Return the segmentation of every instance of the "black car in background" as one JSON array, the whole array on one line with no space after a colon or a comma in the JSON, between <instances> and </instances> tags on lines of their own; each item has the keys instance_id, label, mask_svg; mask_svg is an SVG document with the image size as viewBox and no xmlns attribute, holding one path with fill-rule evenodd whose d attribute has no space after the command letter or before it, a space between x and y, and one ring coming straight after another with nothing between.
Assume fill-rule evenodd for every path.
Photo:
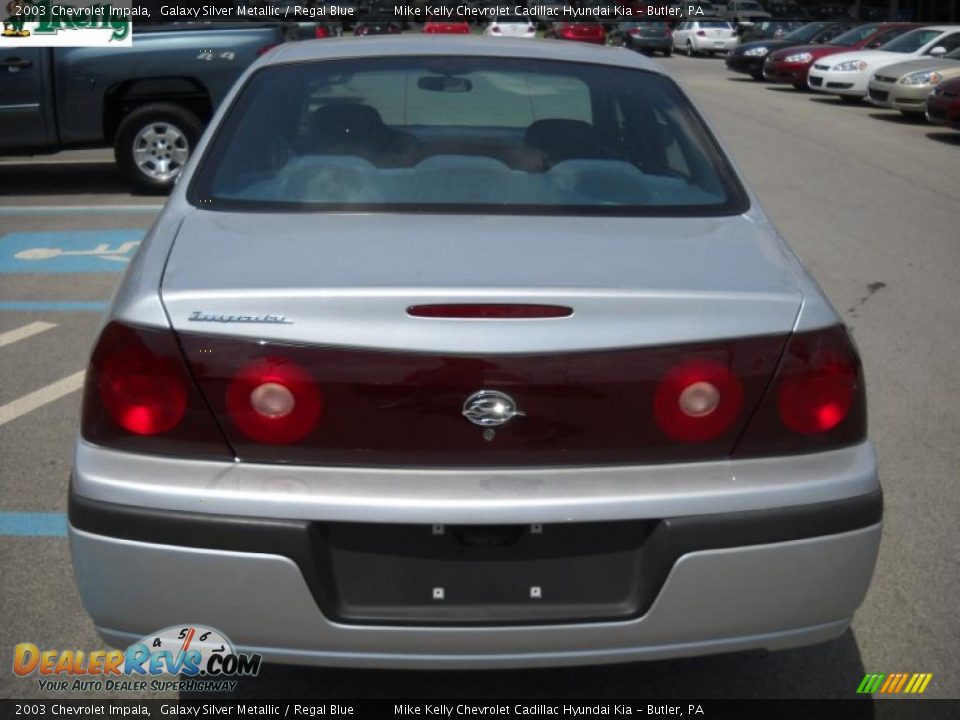
<instances>
[{"instance_id":1,"label":"black car in background","mask_svg":"<svg viewBox=\"0 0 960 720\"><path fill-rule=\"evenodd\" d=\"M726 65L728 69L735 72L747 74L757 80L763 80L763 65L768 54L773 51L796 45L815 44L826 43L852 27L849 23L820 21L807 24L780 39L772 39L743 43L727 54Z\"/></svg>"},{"instance_id":2,"label":"black car in background","mask_svg":"<svg viewBox=\"0 0 960 720\"><path fill-rule=\"evenodd\" d=\"M353 32L354 36L369 36L398 34L402 31L399 23L382 21L373 21L371 22L359 22L356 26Z\"/></svg>"},{"instance_id":3,"label":"black car in background","mask_svg":"<svg viewBox=\"0 0 960 720\"><path fill-rule=\"evenodd\" d=\"M666 57L671 57L673 48L672 41L672 32L668 22L649 21L651 22L623 22L618 24L610 30L607 36L607 43L611 45L620 46L649 54L660 52Z\"/></svg>"},{"instance_id":4,"label":"black car in background","mask_svg":"<svg viewBox=\"0 0 960 720\"><path fill-rule=\"evenodd\" d=\"M771 0L765 3L765 7L773 18L789 19L803 22L812 19L810 14L806 8L794 0Z\"/></svg>"},{"instance_id":5,"label":"black car in background","mask_svg":"<svg viewBox=\"0 0 960 720\"><path fill-rule=\"evenodd\" d=\"M805 25L805 21L791 20L767 20L758 22L749 27L744 28L741 37L743 42L750 42L760 40L770 39L779 40Z\"/></svg>"}]
</instances>

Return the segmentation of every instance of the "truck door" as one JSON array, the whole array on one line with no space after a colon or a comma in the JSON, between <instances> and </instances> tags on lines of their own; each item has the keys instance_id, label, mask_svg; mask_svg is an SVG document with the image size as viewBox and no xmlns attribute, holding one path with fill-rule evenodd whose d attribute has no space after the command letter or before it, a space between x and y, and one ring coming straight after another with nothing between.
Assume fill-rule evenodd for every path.
<instances>
[{"instance_id":1,"label":"truck door","mask_svg":"<svg viewBox=\"0 0 960 720\"><path fill-rule=\"evenodd\" d=\"M51 138L44 88L48 51L44 48L11 48L0 48L0 147L7 148L41 147L48 144Z\"/></svg>"}]
</instances>

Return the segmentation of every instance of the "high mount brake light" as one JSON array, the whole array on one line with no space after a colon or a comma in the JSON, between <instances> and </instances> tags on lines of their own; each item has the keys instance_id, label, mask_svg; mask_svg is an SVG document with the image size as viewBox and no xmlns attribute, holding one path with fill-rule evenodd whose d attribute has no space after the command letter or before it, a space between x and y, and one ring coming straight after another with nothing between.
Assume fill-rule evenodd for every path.
<instances>
[{"instance_id":1,"label":"high mount brake light","mask_svg":"<svg viewBox=\"0 0 960 720\"><path fill-rule=\"evenodd\" d=\"M85 384L81 430L82 436L89 441L101 445L134 451L202 457L229 458L233 456L184 363L176 338L171 330L140 328L111 321L103 330L92 355Z\"/></svg>"},{"instance_id":2,"label":"high mount brake light","mask_svg":"<svg viewBox=\"0 0 960 720\"><path fill-rule=\"evenodd\" d=\"M415 305L407 309L408 314L415 317L461 319L530 319L570 317L574 313L570 307L553 305L533 304L495 303L451 304L443 304Z\"/></svg>"}]
</instances>

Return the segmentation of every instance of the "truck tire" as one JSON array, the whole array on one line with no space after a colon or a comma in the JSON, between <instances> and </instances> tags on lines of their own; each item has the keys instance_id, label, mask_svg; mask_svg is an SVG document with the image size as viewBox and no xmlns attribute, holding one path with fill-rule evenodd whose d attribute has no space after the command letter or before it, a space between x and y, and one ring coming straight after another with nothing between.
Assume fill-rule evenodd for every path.
<instances>
[{"instance_id":1,"label":"truck tire","mask_svg":"<svg viewBox=\"0 0 960 720\"><path fill-rule=\"evenodd\" d=\"M174 185L203 131L203 122L194 114L181 106L170 103L154 103L137 108L123 118L117 130L114 145L115 158L121 171L139 191L151 193L168 192Z\"/></svg>"}]
</instances>

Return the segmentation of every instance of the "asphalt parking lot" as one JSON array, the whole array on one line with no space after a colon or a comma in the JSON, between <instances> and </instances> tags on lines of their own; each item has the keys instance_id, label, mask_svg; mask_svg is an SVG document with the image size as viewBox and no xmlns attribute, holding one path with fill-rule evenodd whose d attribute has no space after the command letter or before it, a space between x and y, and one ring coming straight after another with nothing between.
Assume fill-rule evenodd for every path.
<instances>
[{"instance_id":1,"label":"asphalt parking lot","mask_svg":"<svg viewBox=\"0 0 960 720\"><path fill-rule=\"evenodd\" d=\"M828 644L769 655L758 653L592 668L474 673L322 670L270 666L238 690L248 696L491 698L496 697L851 697L865 672L933 672L928 697L960 697L960 523L960 500L955 490L960 462L960 321L957 298L960 242L960 133L904 119L898 114L762 84L727 73L721 59L675 57L661 61L697 100L780 230L813 272L853 331L867 371L871 435L877 446L887 505L883 546L873 586L849 633ZM86 151L30 160L0 159L0 563L0 697L45 697L34 679L16 679L9 671L13 644L28 641L45 648L89 650L102 647L76 593L64 534L67 482L79 410L81 374L109 294L159 207L158 198L130 195L112 164L110 151ZM157 587L159 593L189 590Z\"/></svg>"}]
</instances>

